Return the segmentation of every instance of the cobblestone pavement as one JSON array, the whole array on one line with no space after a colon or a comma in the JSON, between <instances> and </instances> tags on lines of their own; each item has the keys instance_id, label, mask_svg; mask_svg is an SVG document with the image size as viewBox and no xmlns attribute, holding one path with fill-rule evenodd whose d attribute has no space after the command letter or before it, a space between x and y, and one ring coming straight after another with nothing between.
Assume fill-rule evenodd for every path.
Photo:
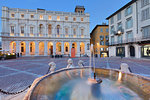
<instances>
[{"instance_id":1,"label":"cobblestone pavement","mask_svg":"<svg viewBox=\"0 0 150 100\"><path fill-rule=\"evenodd\" d=\"M2 89L6 91L15 92L21 90L25 88L33 82L35 78L45 75L48 69L49 68L48 63L52 61L56 63L56 70L63 68L67 66L67 62L68 58L56 58L58 59L47 57L21 57L23 58L19 58L10 60L0 61L0 89ZM131 69L132 72L138 74L145 76L150 77L150 59L139 59L123 58L123 59L111 57L112 58L95 58L95 66L98 68L108 68L119 69L121 63L127 63ZM89 58L84 57L82 58L73 58L74 64L76 67L79 60L83 60L85 66L89 66Z\"/></svg>"}]
</instances>

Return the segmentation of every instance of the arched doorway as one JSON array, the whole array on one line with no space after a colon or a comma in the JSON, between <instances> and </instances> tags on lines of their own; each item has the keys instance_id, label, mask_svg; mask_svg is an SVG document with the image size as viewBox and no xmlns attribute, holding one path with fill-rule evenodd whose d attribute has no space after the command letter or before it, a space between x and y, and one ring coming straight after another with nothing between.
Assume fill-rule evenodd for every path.
<instances>
[{"instance_id":1,"label":"arched doorway","mask_svg":"<svg viewBox=\"0 0 150 100\"><path fill-rule=\"evenodd\" d=\"M64 44L64 54L69 54L70 50L69 49L69 44L70 43L66 42Z\"/></svg>"},{"instance_id":2,"label":"arched doorway","mask_svg":"<svg viewBox=\"0 0 150 100\"><path fill-rule=\"evenodd\" d=\"M130 46L130 55L131 57L135 57L135 50L134 46Z\"/></svg>"},{"instance_id":3,"label":"arched doorway","mask_svg":"<svg viewBox=\"0 0 150 100\"><path fill-rule=\"evenodd\" d=\"M20 50L23 56L24 55L26 54L26 49L25 42L21 42L20 45Z\"/></svg>"},{"instance_id":4,"label":"arched doorway","mask_svg":"<svg viewBox=\"0 0 150 100\"><path fill-rule=\"evenodd\" d=\"M10 43L10 53L16 53L16 41L15 43L14 41Z\"/></svg>"},{"instance_id":5,"label":"arched doorway","mask_svg":"<svg viewBox=\"0 0 150 100\"><path fill-rule=\"evenodd\" d=\"M61 54L61 44L62 43L58 42L56 44L56 54Z\"/></svg>"},{"instance_id":6,"label":"arched doorway","mask_svg":"<svg viewBox=\"0 0 150 100\"><path fill-rule=\"evenodd\" d=\"M77 43L75 42L73 43L72 44L72 48L75 48L75 54L77 54Z\"/></svg>"},{"instance_id":7,"label":"arched doorway","mask_svg":"<svg viewBox=\"0 0 150 100\"><path fill-rule=\"evenodd\" d=\"M82 41L80 44L80 54L83 55L85 54L85 45Z\"/></svg>"},{"instance_id":8,"label":"arched doorway","mask_svg":"<svg viewBox=\"0 0 150 100\"><path fill-rule=\"evenodd\" d=\"M52 55L53 53L53 43L52 42L48 42L48 55Z\"/></svg>"},{"instance_id":9,"label":"arched doorway","mask_svg":"<svg viewBox=\"0 0 150 100\"><path fill-rule=\"evenodd\" d=\"M34 42L30 42L29 47L30 45L30 55L35 55L35 43Z\"/></svg>"},{"instance_id":10,"label":"arched doorway","mask_svg":"<svg viewBox=\"0 0 150 100\"><path fill-rule=\"evenodd\" d=\"M44 42L40 42L39 45L39 55L44 55Z\"/></svg>"}]
</instances>

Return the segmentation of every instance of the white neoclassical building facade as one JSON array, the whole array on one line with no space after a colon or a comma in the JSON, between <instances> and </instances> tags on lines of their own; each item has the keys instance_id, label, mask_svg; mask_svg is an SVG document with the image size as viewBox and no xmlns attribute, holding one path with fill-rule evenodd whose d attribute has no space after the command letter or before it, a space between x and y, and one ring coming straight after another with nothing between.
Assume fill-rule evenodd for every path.
<instances>
[{"instance_id":1,"label":"white neoclassical building facade","mask_svg":"<svg viewBox=\"0 0 150 100\"><path fill-rule=\"evenodd\" d=\"M66 55L71 54L72 47L73 48L75 48L75 56L77 57L81 55L85 55L90 53L89 48L90 41L89 26L89 15L88 13L84 13L85 8L82 6L76 6L75 11L76 12L67 12L51 11L47 11L44 9L39 9L35 10L31 9L24 9L14 8L2 7L2 31L1 35L2 39L2 49L11 53L22 53L22 55L27 56L37 56L58 55Z\"/></svg>"}]
</instances>

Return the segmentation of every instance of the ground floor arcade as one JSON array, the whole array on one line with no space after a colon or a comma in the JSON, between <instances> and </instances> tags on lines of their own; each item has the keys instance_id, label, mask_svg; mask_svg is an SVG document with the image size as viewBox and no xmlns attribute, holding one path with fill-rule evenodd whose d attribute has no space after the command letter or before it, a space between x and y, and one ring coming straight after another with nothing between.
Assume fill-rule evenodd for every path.
<instances>
[{"instance_id":1,"label":"ground floor arcade","mask_svg":"<svg viewBox=\"0 0 150 100\"><path fill-rule=\"evenodd\" d=\"M85 55L89 55L89 45L90 47L89 41L79 41L75 42L74 40L74 42L62 41L3 41L4 47L3 45L3 50L8 51L11 53L20 53L25 56L39 56L56 55L71 55L72 50L74 50L75 55L76 57Z\"/></svg>"}]
</instances>

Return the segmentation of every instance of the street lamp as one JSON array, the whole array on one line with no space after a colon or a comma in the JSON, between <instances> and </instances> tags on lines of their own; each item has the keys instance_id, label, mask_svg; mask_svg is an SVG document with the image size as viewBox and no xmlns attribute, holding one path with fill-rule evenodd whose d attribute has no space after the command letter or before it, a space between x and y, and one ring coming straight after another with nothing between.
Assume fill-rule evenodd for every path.
<instances>
[{"instance_id":1,"label":"street lamp","mask_svg":"<svg viewBox=\"0 0 150 100\"><path fill-rule=\"evenodd\" d=\"M123 49L122 45L123 41L122 38L123 30L118 30L116 34L116 35L121 36L121 60L123 57Z\"/></svg>"}]
</instances>

